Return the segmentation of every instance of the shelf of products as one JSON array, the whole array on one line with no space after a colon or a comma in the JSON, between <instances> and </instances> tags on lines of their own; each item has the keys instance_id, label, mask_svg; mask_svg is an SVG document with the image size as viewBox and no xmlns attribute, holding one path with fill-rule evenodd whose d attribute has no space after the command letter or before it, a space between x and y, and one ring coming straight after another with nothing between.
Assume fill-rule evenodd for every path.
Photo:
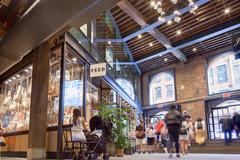
<instances>
[{"instance_id":1,"label":"shelf of products","mask_svg":"<svg viewBox=\"0 0 240 160\"><path fill-rule=\"evenodd\" d=\"M28 66L28 67L24 68L14 75L5 81L3 85L2 94L0 94L0 105L1 109L0 112L1 122L4 129L4 133L8 133L13 132L28 130L29 126L30 112L31 92L32 78L32 65Z\"/></svg>"}]
</instances>

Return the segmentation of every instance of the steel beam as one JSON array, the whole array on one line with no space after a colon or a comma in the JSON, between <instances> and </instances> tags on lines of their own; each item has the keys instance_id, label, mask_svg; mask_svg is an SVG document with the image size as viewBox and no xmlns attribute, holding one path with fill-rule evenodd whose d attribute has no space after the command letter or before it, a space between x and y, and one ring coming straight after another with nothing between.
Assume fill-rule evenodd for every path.
<instances>
[{"instance_id":1,"label":"steel beam","mask_svg":"<svg viewBox=\"0 0 240 160\"><path fill-rule=\"evenodd\" d=\"M117 5L130 17L137 23L142 27L144 27L148 25L146 20L144 16L130 3L126 0L121 0ZM159 29L154 28L150 30L148 30L149 35L150 34L159 42L165 47L168 49L173 47L172 46L170 42L167 37L158 30ZM185 55L179 50L177 50L172 52L180 61L185 62L187 61L187 59Z\"/></svg>"},{"instance_id":2,"label":"steel beam","mask_svg":"<svg viewBox=\"0 0 240 160\"><path fill-rule=\"evenodd\" d=\"M142 63L144 62L158 57L169 53L180 49L188 47L197 43L199 43L203 41L207 40L220 35L225 33L229 32L238 28L240 28L240 23L234 25L220 30L209 34L199 38L193 40L177 46L172 48L170 48L162 52L160 52L154 55L144 58L140 60L136 61L137 64Z\"/></svg>"}]
</instances>

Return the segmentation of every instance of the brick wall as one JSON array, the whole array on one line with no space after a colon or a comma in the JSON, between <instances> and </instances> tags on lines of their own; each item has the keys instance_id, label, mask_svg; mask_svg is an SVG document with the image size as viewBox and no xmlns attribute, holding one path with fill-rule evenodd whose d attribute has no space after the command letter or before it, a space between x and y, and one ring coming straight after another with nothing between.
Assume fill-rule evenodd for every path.
<instances>
[{"instance_id":1,"label":"brick wall","mask_svg":"<svg viewBox=\"0 0 240 160\"><path fill-rule=\"evenodd\" d=\"M201 55L192 58L188 58L187 64L179 62L169 66L149 72L142 74L142 92L143 90L142 96L143 106L149 106L149 96L145 96L149 94L149 85L150 81L149 78L153 75L172 68L175 70L176 91L177 101L175 102L181 104L182 110L186 110L192 117L194 121L196 118L201 117L205 120L205 104L204 100L208 95L207 83L206 66L206 58L210 56L228 51L231 48L227 47L202 55Z\"/></svg>"}]
</instances>

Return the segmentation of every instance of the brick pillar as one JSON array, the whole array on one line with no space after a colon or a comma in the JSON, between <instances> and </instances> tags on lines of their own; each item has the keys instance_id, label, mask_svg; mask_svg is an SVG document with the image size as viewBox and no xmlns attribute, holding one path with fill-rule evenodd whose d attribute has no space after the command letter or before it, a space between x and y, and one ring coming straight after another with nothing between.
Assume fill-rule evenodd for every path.
<instances>
[{"instance_id":1,"label":"brick pillar","mask_svg":"<svg viewBox=\"0 0 240 160\"><path fill-rule=\"evenodd\" d=\"M28 149L27 158L28 160L37 159L45 159L46 157L46 139L47 117L48 95L49 72L49 55L50 51L49 46L47 42L46 42L41 45L34 51L33 58L33 62L32 85L31 103L30 112L30 123Z\"/></svg>"}]
</instances>

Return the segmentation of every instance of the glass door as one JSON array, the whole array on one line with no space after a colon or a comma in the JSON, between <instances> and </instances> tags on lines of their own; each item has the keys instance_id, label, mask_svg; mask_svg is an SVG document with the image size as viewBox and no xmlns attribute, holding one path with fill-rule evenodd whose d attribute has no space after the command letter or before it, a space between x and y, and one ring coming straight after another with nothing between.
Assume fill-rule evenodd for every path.
<instances>
[{"instance_id":1,"label":"glass door","mask_svg":"<svg viewBox=\"0 0 240 160\"><path fill-rule=\"evenodd\" d=\"M226 101L219 105L214 108L212 108L211 113L211 114L209 117L209 133L210 139L224 139L224 134L222 131L222 126L219 122L221 118L222 118L226 115L229 115L232 119L234 111L239 113L240 109L240 105L239 101L234 101L234 104L232 100L230 104L230 102ZM232 134L232 138L237 138L236 135L235 130L233 130Z\"/></svg>"}]
</instances>

